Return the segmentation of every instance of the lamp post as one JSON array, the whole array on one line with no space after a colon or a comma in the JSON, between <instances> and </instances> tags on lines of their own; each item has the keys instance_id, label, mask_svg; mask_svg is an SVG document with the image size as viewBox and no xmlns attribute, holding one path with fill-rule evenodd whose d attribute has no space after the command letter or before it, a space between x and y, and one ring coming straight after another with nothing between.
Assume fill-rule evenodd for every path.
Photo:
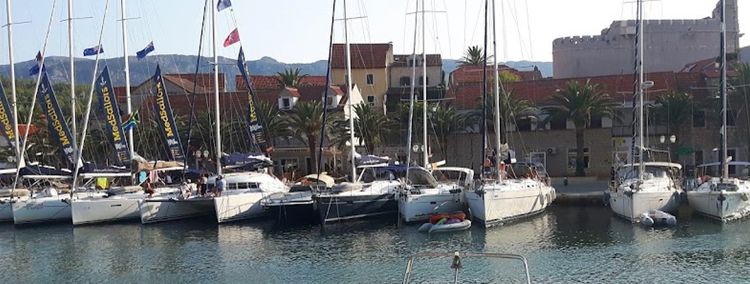
<instances>
[{"instance_id":1,"label":"lamp post","mask_svg":"<svg viewBox=\"0 0 750 284\"><path fill-rule=\"evenodd\" d=\"M669 156L669 160L671 163L671 145L676 143L677 137L676 139L676 135L670 135L669 137L669 141L667 141L667 138L663 135L661 135L659 139L660 143L662 144L666 144L666 149Z\"/></svg>"}]
</instances>

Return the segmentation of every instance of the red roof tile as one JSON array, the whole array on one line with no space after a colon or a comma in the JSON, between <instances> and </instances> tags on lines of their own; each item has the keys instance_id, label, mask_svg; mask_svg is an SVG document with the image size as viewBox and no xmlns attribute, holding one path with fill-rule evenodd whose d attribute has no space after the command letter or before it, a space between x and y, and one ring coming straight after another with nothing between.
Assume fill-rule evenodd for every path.
<instances>
[{"instance_id":1,"label":"red roof tile","mask_svg":"<svg viewBox=\"0 0 750 284\"><path fill-rule=\"evenodd\" d=\"M276 76L272 75L251 75L250 79L253 85L256 90L267 89L271 89L280 90L281 86L276 79ZM301 79L301 85L315 85L313 86L325 85L325 76L306 76ZM235 78L235 82L236 90L241 91L247 90L243 79L241 75L237 75Z\"/></svg>"},{"instance_id":2,"label":"red roof tile","mask_svg":"<svg viewBox=\"0 0 750 284\"><path fill-rule=\"evenodd\" d=\"M351 52L351 63L353 69L370 69L383 68L387 67L389 59L388 57L389 53L392 49L392 43L386 43L384 44L350 44ZM334 44L333 47L331 68L336 69L342 69L346 68L346 61L345 44Z\"/></svg>"},{"instance_id":3,"label":"red roof tile","mask_svg":"<svg viewBox=\"0 0 750 284\"><path fill-rule=\"evenodd\" d=\"M166 74L162 77L167 81L169 81L177 85L181 88L191 93L195 84L196 93L211 92L213 91L213 73L200 73L198 74L190 73L188 74ZM219 77L219 90L221 91L225 90L224 74L220 72Z\"/></svg>"}]
</instances>

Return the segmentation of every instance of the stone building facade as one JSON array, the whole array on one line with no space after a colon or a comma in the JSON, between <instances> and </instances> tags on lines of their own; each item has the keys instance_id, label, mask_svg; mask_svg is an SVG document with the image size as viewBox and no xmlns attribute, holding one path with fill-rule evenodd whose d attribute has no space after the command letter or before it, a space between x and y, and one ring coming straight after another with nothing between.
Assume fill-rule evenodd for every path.
<instances>
[{"instance_id":1,"label":"stone building facade","mask_svg":"<svg viewBox=\"0 0 750 284\"><path fill-rule=\"evenodd\" d=\"M615 21L599 35L591 36L579 36L558 38L553 41L553 78L567 78L606 75L627 74L634 73L636 25L634 19L624 21ZM719 56L720 16L720 7L718 3L710 17L702 19L680 20L644 20L644 67L648 72L679 71L685 63ZM727 49L730 53L739 51L738 0L726 0Z\"/></svg>"}]
</instances>

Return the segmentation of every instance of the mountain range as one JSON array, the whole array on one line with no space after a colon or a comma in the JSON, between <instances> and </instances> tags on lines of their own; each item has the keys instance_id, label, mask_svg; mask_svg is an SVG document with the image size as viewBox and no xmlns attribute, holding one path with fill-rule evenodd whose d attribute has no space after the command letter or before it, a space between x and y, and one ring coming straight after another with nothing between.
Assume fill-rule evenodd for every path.
<instances>
[{"instance_id":1,"label":"mountain range","mask_svg":"<svg viewBox=\"0 0 750 284\"><path fill-rule=\"evenodd\" d=\"M194 55L155 55L139 60L135 57L129 57L131 84L135 86L153 75L156 64L159 64L164 74L175 73L194 73L198 57ZM320 60L310 63L286 63L280 62L270 57L263 57L259 59L247 61L250 73L256 75L274 75L278 72L282 72L287 68L299 68L302 74L317 75L325 75L327 66L327 60ZM54 82L67 82L69 77L69 58L60 56L51 56L44 59L49 78ZM86 58L75 58L75 78L77 84L91 84L94 60ZM100 71L104 63L109 68L114 86L121 86L125 84L124 73L124 62L123 57L100 60ZM528 70L537 66L546 78L552 75L552 62L518 61L516 62L508 62L507 65L522 70ZM233 78L240 73L235 66L235 59L220 57L219 64L227 82L226 86L230 90L234 88ZM30 75L28 71L36 63L35 59L14 64L17 78L22 79L36 79ZM203 73L211 72L211 58L201 57L198 72ZM458 60L450 59L443 59L443 68L447 75L458 66ZM0 75L8 77L10 73L10 65L0 65Z\"/></svg>"}]
</instances>

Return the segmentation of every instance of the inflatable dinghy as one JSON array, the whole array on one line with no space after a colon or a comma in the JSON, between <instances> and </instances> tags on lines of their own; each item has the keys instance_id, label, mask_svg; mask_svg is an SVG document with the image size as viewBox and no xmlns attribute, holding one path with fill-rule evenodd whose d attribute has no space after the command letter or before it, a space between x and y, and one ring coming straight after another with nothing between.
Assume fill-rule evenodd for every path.
<instances>
[{"instance_id":1,"label":"inflatable dinghy","mask_svg":"<svg viewBox=\"0 0 750 284\"><path fill-rule=\"evenodd\" d=\"M658 210L651 210L647 213L641 214L640 219L641 224L648 226L673 226L677 224L676 217L668 213Z\"/></svg>"},{"instance_id":2,"label":"inflatable dinghy","mask_svg":"<svg viewBox=\"0 0 750 284\"><path fill-rule=\"evenodd\" d=\"M431 217L429 222L422 225L418 230L421 232L434 233L445 232L462 231L470 228L471 225L471 221L465 218L467 216L462 212L458 213L450 214L436 214Z\"/></svg>"}]
</instances>

